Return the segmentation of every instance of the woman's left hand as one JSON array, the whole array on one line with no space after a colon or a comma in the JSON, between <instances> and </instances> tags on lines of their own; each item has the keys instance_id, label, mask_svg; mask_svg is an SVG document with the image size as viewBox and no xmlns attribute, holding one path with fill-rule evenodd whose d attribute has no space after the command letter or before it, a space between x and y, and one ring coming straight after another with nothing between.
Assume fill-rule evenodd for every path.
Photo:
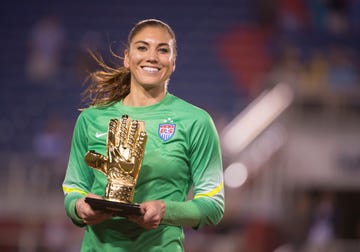
<instances>
[{"instance_id":1,"label":"woman's left hand","mask_svg":"<svg viewBox=\"0 0 360 252\"><path fill-rule=\"evenodd\" d=\"M141 216L135 216L133 215L128 217L129 220L134 222L146 229L154 229L158 227L165 213L165 206L164 202L160 200L155 200L157 201L152 201L144 202L140 204L141 210L143 215Z\"/></svg>"}]
</instances>

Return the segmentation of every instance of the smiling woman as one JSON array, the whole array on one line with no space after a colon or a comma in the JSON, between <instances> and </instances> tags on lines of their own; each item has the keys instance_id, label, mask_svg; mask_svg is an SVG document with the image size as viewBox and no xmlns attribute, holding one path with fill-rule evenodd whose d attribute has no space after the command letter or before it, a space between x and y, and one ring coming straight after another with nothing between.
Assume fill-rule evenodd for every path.
<instances>
[{"instance_id":1,"label":"smiling woman","mask_svg":"<svg viewBox=\"0 0 360 252\"><path fill-rule=\"evenodd\" d=\"M160 93L160 96L165 94L170 76L175 69L175 64L177 52L177 47L175 34L169 25L159 20L152 19L149 19L138 22L132 29L129 34L123 62L124 66L113 68L107 65L103 62L101 57L98 57L91 53L94 58L103 69L92 73L89 76L90 83L89 87L82 93L84 102L88 102L89 105L106 105L125 98L130 92L130 84L133 91L131 96L136 93L135 89L140 88L139 85L142 81L136 78L146 78L144 74L152 72L159 72L154 76L150 75L153 83L156 79L154 77L158 78L157 88ZM149 87L144 86L140 89L152 89L150 84ZM158 94L153 89L152 93Z\"/></svg>"},{"instance_id":2,"label":"smiling woman","mask_svg":"<svg viewBox=\"0 0 360 252\"><path fill-rule=\"evenodd\" d=\"M84 93L85 100L89 101L89 107L82 110L75 125L66 175L63 184L65 210L76 226L86 227L81 251L184 251L184 236L183 227L191 227L197 229L207 225L215 225L222 219L224 212L224 196L222 164L219 140L213 121L207 112L169 93L167 87L171 75L174 71L177 52L175 34L169 26L160 20L150 19L139 22L131 31L128 38L128 44L122 59L123 66L116 68L109 67L99 58L94 57L103 69L90 74L90 84ZM108 212L93 209L88 203L90 198L107 199L109 184L114 185L104 173L90 167L99 166L107 170L118 168L116 176L130 178L132 161L123 157L124 146L116 143L127 134L126 124L121 124L118 136L114 133L118 128L108 127L109 123L125 117L132 118L132 122L143 122L147 138L141 153L125 151L135 158L143 154L143 160L137 174L133 198L133 202L139 203L141 215L129 215L125 217L114 216ZM129 142L129 146L136 147L136 143ZM115 184L121 188L129 185ZM134 132L136 136L136 129L127 129ZM95 157L89 161L86 157Z\"/></svg>"},{"instance_id":3,"label":"smiling woman","mask_svg":"<svg viewBox=\"0 0 360 252\"><path fill-rule=\"evenodd\" d=\"M124 100L124 104L132 106L144 106L161 100L165 95L167 90L166 87L170 76L175 69L175 60L176 56L175 49L175 38L163 28L155 26L150 26L145 28L140 32L134 35L127 50L125 52L124 66L131 71L131 86L130 93ZM152 99L145 99L148 98L150 93Z\"/></svg>"}]
</instances>

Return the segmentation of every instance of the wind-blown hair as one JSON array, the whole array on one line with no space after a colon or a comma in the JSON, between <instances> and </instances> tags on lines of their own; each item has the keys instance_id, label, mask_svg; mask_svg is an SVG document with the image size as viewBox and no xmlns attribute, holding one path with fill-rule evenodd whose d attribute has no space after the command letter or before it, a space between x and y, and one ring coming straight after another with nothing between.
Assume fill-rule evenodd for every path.
<instances>
[{"instance_id":1,"label":"wind-blown hair","mask_svg":"<svg viewBox=\"0 0 360 252\"><path fill-rule=\"evenodd\" d=\"M104 106L109 105L122 99L128 95L130 91L131 72L122 65L118 67L112 67L106 64L101 56L97 55L90 51L90 54L98 64L100 66L100 70L90 73L85 82L89 82L89 86L82 92L82 101L86 103L89 106ZM128 36L126 49L129 50L131 42L135 35L145 28L148 27L160 27L166 30L174 41L174 54L177 55L176 48L176 39L175 34L170 26L160 20L154 19L147 19L139 22L133 27ZM111 53L114 57L123 62L123 58L112 52Z\"/></svg>"}]
</instances>

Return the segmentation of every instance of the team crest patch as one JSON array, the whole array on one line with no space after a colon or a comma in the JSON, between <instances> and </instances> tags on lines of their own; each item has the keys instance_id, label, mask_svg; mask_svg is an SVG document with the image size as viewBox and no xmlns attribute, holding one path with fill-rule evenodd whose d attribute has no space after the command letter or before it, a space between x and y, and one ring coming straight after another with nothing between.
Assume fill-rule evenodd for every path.
<instances>
[{"instance_id":1,"label":"team crest patch","mask_svg":"<svg viewBox=\"0 0 360 252\"><path fill-rule=\"evenodd\" d=\"M158 133L160 137L163 141L167 141L172 138L175 132L176 124L165 123L163 124L159 124L159 126Z\"/></svg>"}]
</instances>

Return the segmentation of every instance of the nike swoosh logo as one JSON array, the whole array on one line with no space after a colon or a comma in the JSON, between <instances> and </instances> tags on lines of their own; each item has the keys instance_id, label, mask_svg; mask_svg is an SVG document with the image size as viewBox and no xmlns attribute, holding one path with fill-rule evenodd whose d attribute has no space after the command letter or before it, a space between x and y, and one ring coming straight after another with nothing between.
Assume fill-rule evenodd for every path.
<instances>
[{"instance_id":1,"label":"nike swoosh logo","mask_svg":"<svg viewBox=\"0 0 360 252\"><path fill-rule=\"evenodd\" d=\"M106 135L107 133L108 132L102 133L96 132L95 136L97 137L95 138L99 138Z\"/></svg>"}]
</instances>

